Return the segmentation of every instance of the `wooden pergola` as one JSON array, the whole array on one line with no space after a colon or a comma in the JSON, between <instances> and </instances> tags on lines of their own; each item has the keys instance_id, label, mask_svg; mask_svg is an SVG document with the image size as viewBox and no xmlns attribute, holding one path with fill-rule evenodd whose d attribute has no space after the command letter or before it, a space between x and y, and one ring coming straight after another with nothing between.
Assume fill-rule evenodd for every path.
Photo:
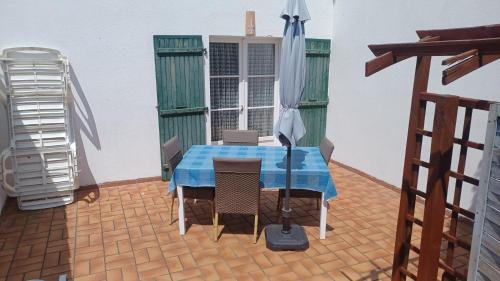
<instances>
[{"instance_id":1,"label":"wooden pergola","mask_svg":"<svg viewBox=\"0 0 500 281\"><path fill-rule=\"evenodd\" d=\"M444 270L443 279L454 280L466 280L468 272L459 272L452 266L456 247L461 247L470 252L470 242L464 241L457 237L457 226L459 215L474 220L474 213L459 207L463 182L478 186L480 180L464 174L468 149L484 150L484 144L470 141L469 136L472 124L472 114L474 110L488 111L493 102L449 95L441 95L428 92L428 82L432 56L448 56L441 63L446 66L442 73L442 84L446 85L490 63L500 59L500 25L494 25L465 28L417 31L420 41L411 43L368 45L376 58L366 63L364 75L369 76L392 65L411 57L417 58L412 96L402 183L392 274L392 281L404 280L408 277L415 280L437 280L439 267ZM428 102L435 103L433 126L432 132L424 129L426 107ZM461 138L454 137L459 107L465 108L465 113ZM431 144L429 162L421 160L422 141L425 136L431 138ZM417 189L419 171L421 167L429 169L425 191ZM418 272L410 272L408 268L409 254L413 250L418 256ZM419 246L411 244L414 223L423 229ZM416 218L415 213L415 205L418 196L425 201L423 218ZM460 146L457 171L452 170L451 166L454 143ZM452 204L447 202L448 181L450 177L456 178ZM440 257L442 239L448 242L445 260ZM449 230L443 233L446 212L451 214Z\"/></svg>"}]
</instances>

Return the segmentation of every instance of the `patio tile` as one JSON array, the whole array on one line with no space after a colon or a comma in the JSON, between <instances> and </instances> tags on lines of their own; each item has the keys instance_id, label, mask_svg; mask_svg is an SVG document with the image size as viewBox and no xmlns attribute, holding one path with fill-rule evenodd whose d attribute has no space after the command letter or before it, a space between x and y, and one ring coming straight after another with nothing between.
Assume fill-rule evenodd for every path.
<instances>
[{"instance_id":1,"label":"patio tile","mask_svg":"<svg viewBox=\"0 0 500 281\"><path fill-rule=\"evenodd\" d=\"M173 281L182 280L186 280L191 278L200 276L202 273L199 269L193 268L195 269L191 269L180 272L174 273L171 276Z\"/></svg>"},{"instance_id":2,"label":"patio tile","mask_svg":"<svg viewBox=\"0 0 500 281\"><path fill-rule=\"evenodd\" d=\"M94 189L84 189L77 192L78 201L68 206L53 209L25 212L17 210L15 200L9 199L0 220L0 280L23 280L40 277L45 280L57 280L60 274L67 274L70 280L330 280L387 280L390 276L399 199L399 193L382 186L339 166L330 165L339 193L338 198L330 202L326 240L319 240L319 215L315 200L303 199L291 199L293 222L304 225L311 246L305 252L273 252L266 249L264 229L265 223L274 223L277 218L276 204L277 192L266 190L262 192L261 205L261 223L257 245L252 243L253 216L223 215L220 224L220 236L218 242L213 242L209 205L205 202L186 201L187 232L185 236L179 236L177 226L177 210L174 210L174 223L170 224L169 210L170 198L163 182L152 182ZM457 249L456 267L464 270L467 265L467 252ZM473 229L469 228L459 228L460 235L468 237ZM421 231L416 227L413 238L415 244L420 240ZM419 203L416 212L417 216L422 217L422 207ZM414 258L409 267L414 270L417 262Z\"/></svg>"}]
</instances>

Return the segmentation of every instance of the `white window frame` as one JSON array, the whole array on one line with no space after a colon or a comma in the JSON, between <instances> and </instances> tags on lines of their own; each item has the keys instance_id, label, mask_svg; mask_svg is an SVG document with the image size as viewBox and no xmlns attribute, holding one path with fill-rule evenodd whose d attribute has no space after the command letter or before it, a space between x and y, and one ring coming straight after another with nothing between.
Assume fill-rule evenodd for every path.
<instances>
[{"instance_id":1,"label":"white window frame","mask_svg":"<svg viewBox=\"0 0 500 281\"><path fill-rule=\"evenodd\" d=\"M238 129L243 130L247 129L248 121L248 44L254 43L269 44L275 44L275 49L274 98L273 125L275 124L279 115L280 106L279 91L279 75L281 44L282 39L274 37L250 37L228 36L209 36L209 43L239 43L239 85L238 89L239 93L239 108L243 109L239 115ZM206 95L206 103L209 107L206 128L207 134L207 143L216 144L222 144L222 141L211 141L211 119L210 90L210 78L214 78L210 74L209 56L205 67ZM259 144L268 145L279 145L279 141L273 136L267 136L265 137L259 137ZM255 109L260 107L251 107ZM208 57L210 52L207 52Z\"/></svg>"}]
</instances>

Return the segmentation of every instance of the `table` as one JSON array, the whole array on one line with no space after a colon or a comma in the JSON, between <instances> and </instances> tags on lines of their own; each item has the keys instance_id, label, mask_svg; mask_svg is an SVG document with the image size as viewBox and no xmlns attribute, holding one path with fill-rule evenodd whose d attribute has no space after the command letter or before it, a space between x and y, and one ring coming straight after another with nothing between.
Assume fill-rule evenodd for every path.
<instances>
[{"instance_id":1,"label":"table","mask_svg":"<svg viewBox=\"0 0 500 281\"><path fill-rule=\"evenodd\" d=\"M285 188L286 166L286 148L274 146L227 146L193 145L186 153L172 175L169 187L169 191L177 190L179 205L179 230L181 235L185 234L183 186L196 187L215 187L215 176L213 162L213 157L238 158L262 158L261 173L261 180L264 188ZM320 222L320 239L325 239L326 233L327 201L336 197L337 193L331 174L321 155L319 148L315 147L293 147L292 152L292 168L291 187L298 189L307 189L322 192Z\"/></svg>"}]
</instances>

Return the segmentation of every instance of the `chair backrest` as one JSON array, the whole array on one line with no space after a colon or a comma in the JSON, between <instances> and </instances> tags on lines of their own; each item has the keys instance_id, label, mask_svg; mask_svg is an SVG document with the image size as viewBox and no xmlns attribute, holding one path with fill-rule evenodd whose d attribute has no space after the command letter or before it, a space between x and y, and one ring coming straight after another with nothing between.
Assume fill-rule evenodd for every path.
<instances>
[{"instance_id":1,"label":"chair backrest","mask_svg":"<svg viewBox=\"0 0 500 281\"><path fill-rule=\"evenodd\" d=\"M183 157L182 151L178 140L177 136L175 136L169 140L163 145L164 157L164 162L168 167L168 175L171 176L173 172L182 159Z\"/></svg>"},{"instance_id":2,"label":"chair backrest","mask_svg":"<svg viewBox=\"0 0 500 281\"><path fill-rule=\"evenodd\" d=\"M260 183L261 159L256 158L248 159L214 158L213 161L215 173L215 206L216 212L223 213L252 214L257 214L260 206Z\"/></svg>"},{"instance_id":3,"label":"chair backrest","mask_svg":"<svg viewBox=\"0 0 500 281\"><path fill-rule=\"evenodd\" d=\"M321 142L320 145L320 151L323 157L326 164L328 165L328 163L331 158L332 152L333 154L334 147L333 143L325 137Z\"/></svg>"},{"instance_id":4,"label":"chair backrest","mask_svg":"<svg viewBox=\"0 0 500 281\"><path fill-rule=\"evenodd\" d=\"M226 145L230 145L251 146L257 146L258 144L258 131L252 130L225 130L222 132L222 136L223 144Z\"/></svg>"}]
</instances>

